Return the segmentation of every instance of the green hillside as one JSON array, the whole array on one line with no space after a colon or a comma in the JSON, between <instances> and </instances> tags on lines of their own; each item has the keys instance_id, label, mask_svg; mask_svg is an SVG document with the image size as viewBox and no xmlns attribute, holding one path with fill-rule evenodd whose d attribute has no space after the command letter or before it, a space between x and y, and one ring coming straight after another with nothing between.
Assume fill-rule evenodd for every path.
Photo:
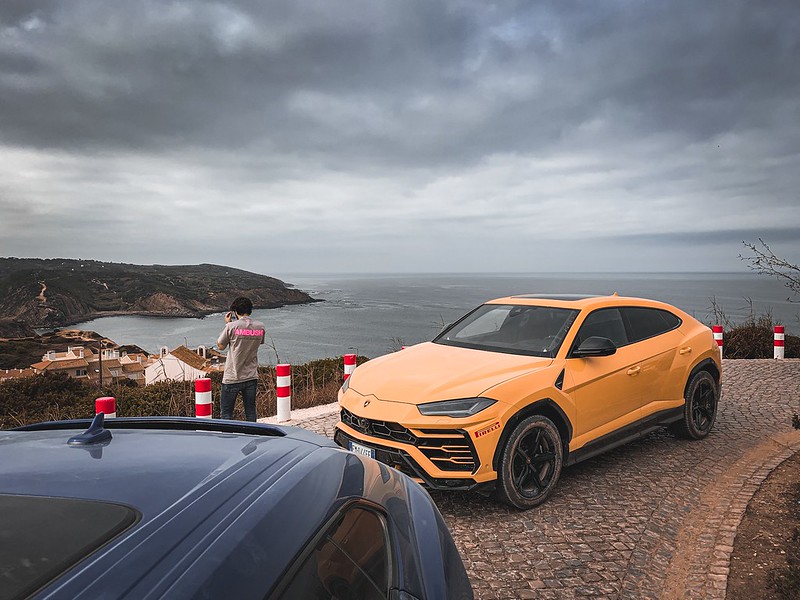
<instances>
[{"instance_id":1,"label":"green hillside","mask_svg":"<svg viewBox=\"0 0 800 600\"><path fill-rule=\"evenodd\" d=\"M0 337L20 337L32 334L32 328L65 326L101 316L120 314L139 314L156 316L195 317L226 310L235 297L244 296L251 298L256 308L272 308L289 304L300 304L314 301L311 297L275 278L229 267L207 264L178 266L140 265L69 259L0 258Z\"/></svg>"}]
</instances>

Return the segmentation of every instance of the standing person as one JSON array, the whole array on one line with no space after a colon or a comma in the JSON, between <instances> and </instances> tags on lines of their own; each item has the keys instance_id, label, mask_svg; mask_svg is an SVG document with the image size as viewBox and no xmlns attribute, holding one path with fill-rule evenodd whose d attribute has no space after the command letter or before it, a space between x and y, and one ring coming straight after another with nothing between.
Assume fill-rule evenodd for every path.
<instances>
[{"instance_id":1,"label":"standing person","mask_svg":"<svg viewBox=\"0 0 800 600\"><path fill-rule=\"evenodd\" d=\"M222 381L221 398L221 419L233 419L233 411L237 396L241 391L246 420L256 422L256 395L258 379L258 349L265 339L265 324L250 318L253 307L251 300L245 297L238 297L231 305L231 311L225 315L226 324L217 341L218 348L222 350L230 346L227 357Z\"/></svg>"}]
</instances>

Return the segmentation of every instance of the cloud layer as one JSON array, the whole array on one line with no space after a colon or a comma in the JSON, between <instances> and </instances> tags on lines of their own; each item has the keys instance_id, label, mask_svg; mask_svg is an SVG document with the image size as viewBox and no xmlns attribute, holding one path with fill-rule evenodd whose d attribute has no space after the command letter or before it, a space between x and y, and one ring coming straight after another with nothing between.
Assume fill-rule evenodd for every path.
<instances>
[{"instance_id":1,"label":"cloud layer","mask_svg":"<svg viewBox=\"0 0 800 600\"><path fill-rule=\"evenodd\" d=\"M693 2L573 1L488 3L459 1L297 0L275 2L49 1L11 0L0 7L0 254L87 257L135 262L219 262L266 272L313 271L398 271L683 270L735 268L741 240L763 236L789 257L800 255L800 69L800 11L793 0L759 3L741 1Z\"/></svg>"}]
</instances>

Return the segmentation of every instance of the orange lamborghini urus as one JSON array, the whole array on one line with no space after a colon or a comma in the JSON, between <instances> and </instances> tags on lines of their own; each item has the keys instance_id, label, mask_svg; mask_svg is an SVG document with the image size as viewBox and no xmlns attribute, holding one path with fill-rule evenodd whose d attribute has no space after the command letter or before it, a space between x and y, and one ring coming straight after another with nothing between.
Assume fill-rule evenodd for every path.
<instances>
[{"instance_id":1,"label":"orange lamborghini urus","mask_svg":"<svg viewBox=\"0 0 800 600\"><path fill-rule=\"evenodd\" d=\"M356 369L339 392L341 415L335 434L337 444L352 451L376 458L434 489L492 489L500 500L521 509L533 508L549 497L564 467L668 425L680 437L703 439L714 425L721 386L721 355L709 328L674 306L650 300L619 297L521 295L489 301L446 328L436 339L367 362Z\"/></svg>"}]
</instances>

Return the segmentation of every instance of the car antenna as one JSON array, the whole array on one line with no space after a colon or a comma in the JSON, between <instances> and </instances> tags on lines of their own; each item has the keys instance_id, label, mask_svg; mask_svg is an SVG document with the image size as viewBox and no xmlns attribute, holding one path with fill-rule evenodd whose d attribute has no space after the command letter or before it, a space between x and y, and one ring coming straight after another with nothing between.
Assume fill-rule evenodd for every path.
<instances>
[{"instance_id":1,"label":"car antenna","mask_svg":"<svg viewBox=\"0 0 800 600\"><path fill-rule=\"evenodd\" d=\"M82 433L70 438L67 443L71 446L82 446L94 444L109 440L112 438L111 432L103 427L105 414L100 411L94 418L88 429Z\"/></svg>"}]
</instances>

